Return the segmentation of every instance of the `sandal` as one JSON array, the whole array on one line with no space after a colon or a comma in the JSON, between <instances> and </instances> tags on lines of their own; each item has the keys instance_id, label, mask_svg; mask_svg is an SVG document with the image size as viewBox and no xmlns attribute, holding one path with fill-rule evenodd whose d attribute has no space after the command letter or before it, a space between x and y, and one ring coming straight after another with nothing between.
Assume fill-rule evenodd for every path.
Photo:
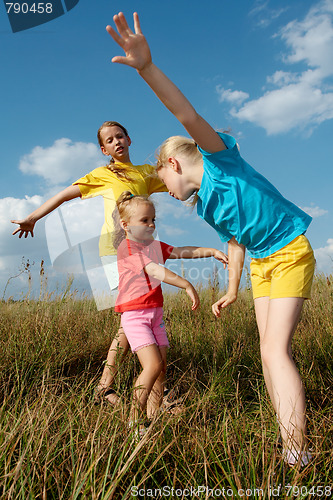
<instances>
[{"instance_id":1,"label":"sandal","mask_svg":"<svg viewBox=\"0 0 333 500\"><path fill-rule=\"evenodd\" d=\"M115 390L110 387L106 388L100 388L100 386L97 386L94 392L94 402L95 404L99 404L101 402L106 402L112 406L112 407L116 407L119 403L120 399ZM107 397L109 396L113 396L111 398Z\"/></svg>"},{"instance_id":2,"label":"sandal","mask_svg":"<svg viewBox=\"0 0 333 500\"><path fill-rule=\"evenodd\" d=\"M282 453L283 459L286 464L291 467L293 467L298 464L301 467L307 466L310 462L312 459L312 455L310 451L299 451L292 449L293 450L288 449L284 449Z\"/></svg>"}]
</instances>

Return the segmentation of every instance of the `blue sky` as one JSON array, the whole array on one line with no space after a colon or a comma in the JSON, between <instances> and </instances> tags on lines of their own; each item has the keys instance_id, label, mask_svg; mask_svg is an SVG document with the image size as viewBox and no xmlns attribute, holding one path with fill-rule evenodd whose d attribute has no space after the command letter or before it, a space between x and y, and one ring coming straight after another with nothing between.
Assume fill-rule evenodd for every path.
<instances>
[{"instance_id":1,"label":"blue sky","mask_svg":"<svg viewBox=\"0 0 333 500\"><path fill-rule=\"evenodd\" d=\"M77 6L65 15L39 27L12 34L3 3L0 8L1 66L1 126L0 243L0 292L1 296L8 279L19 272L23 257L35 262L34 273L38 276L40 261L44 259L50 285L62 287L63 275L51 267L48 244L53 239L45 236L45 226L51 235L54 219L38 222L35 228L35 238L24 240L11 235L13 228L9 220L23 218L51 196L97 166L106 164L97 146L96 131L104 120L117 120L126 126L132 139L131 158L133 163L154 162L155 150L169 135L184 134L184 130L131 68L110 63L111 57L122 53L104 29L112 21L112 16L121 9L132 24L132 11L139 11L142 29L150 44L154 61L182 90L199 112L217 129L229 129L237 139L244 158L271 181L284 195L313 216L308 235L316 254L318 271L329 273L333 271L333 216L332 175L333 140L333 0L316 2L304 0L233 1L211 0L204 4L196 0L171 0L167 2L123 0L117 3L104 0L80 0ZM178 202L164 194L156 196L158 212L158 236L173 245L221 246L213 230ZM96 199L69 205L66 210L74 232L97 236L103 217L102 199ZM5 295L21 296L28 288L26 273L9 282ZM197 275L186 261L185 266L195 282ZM83 276L77 276L80 287L88 286Z\"/></svg>"}]
</instances>

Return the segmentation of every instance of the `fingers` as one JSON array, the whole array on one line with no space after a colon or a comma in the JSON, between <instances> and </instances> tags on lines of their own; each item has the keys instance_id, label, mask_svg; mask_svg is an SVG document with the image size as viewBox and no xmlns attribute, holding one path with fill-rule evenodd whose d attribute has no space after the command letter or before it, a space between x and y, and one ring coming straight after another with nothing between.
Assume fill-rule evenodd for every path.
<instances>
[{"instance_id":1,"label":"fingers","mask_svg":"<svg viewBox=\"0 0 333 500\"><path fill-rule=\"evenodd\" d=\"M118 31L118 33L114 30L112 26L109 25L105 27L107 31L114 40L119 46L123 47L125 42L128 37L129 34L132 34L132 32L128 26L124 15L120 12L119 14L114 16L113 19L115 24Z\"/></svg>"},{"instance_id":2,"label":"fingers","mask_svg":"<svg viewBox=\"0 0 333 500\"><path fill-rule=\"evenodd\" d=\"M129 65L127 57L123 56L116 56L111 59L112 64L113 63L117 63L122 64Z\"/></svg>"},{"instance_id":3,"label":"fingers","mask_svg":"<svg viewBox=\"0 0 333 500\"><path fill-rule=\"evenodd\" d=\"M33 230L28 231L24 230L19 227L14 231L13 231L12 235L14 235L20 232L19 236L20 240L24 234L25 239L26 238L30 235L28 234L31 233L31 236L34 237Z\"/></svg>"},{"instance_id":4,"label":"fingers","mask_svg":"<svg viewBox=\"0 0 333 500\"><path fill-rule=\"evenodd\" d=\"M114 16L113 19L117 28L119 35L125 39L130 35L134 33L133 32L128 25L128 24L124 15L121 11L119 14Z\"/></svg>"},{"instance_id":5,"label":"fingers","mask_svg":"<svg viewBox=\"0 0 333 500\"><path fill-rule=\"evenodd\" d=\"M193 299L192 306L192 310L196 310L199 307L200 303L199 299L195 299L194 301Z\"/></svg>"},{"instance_id":6,"label":"fingers","mask_svg":"<svg viewBox=\"0 0 333 500\"><path fill-rule=\"evenodd\" d=\"M221 262L222 262L225 270L227 263L228 265L228 257L227 255L220 251L219 250L215 256L215 258Z\"/></svg>"},{"instance_id":7,"label":"fingers","mask_svg":"<svg viewBox=\"0 0 333 500\"><path fill-rule=\"evenodd\" d=\"M135 33L138 34L142 34L142 32L140 24L139 17L137 12L135 12L133 13L134 25Z\"/></svg>"},{"instance_id":8,"label":"fingers","mask_svg":"<svg viewBox=\"0 0 333 500\"><path fill-rule=\"evenodd\" d=\"M222 297L221 299L212 305L212 310L213 314L217 317L220 317L220 309L226 307L228 304L227 299L226 297Z\"/></svg>"},{"instance_id":9,"label":"fingers","mask_svg":"<svg viewBox=\"0 0 333 500\"><path fill-rule=\"evenodd\" d=\"M119 46L123 47L124 43L124 42L121 36L119 36L117 32L109 25L106 28L106 30L114 40Z\"/></svg>"}]
</instances>

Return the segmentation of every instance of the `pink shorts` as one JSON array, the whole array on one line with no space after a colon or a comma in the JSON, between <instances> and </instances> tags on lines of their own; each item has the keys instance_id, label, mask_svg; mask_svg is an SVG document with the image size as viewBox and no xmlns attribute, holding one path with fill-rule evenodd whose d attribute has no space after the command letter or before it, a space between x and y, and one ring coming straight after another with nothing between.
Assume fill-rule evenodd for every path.
<instances>
[{"instance_id":1,"label":"pink shorts","mask_svg":"<svg viewBox=\"0 0 333 500\"><path fill-rule=\"evenodd\" d=\"M146 346L154 344L161 347L169 347L165 326L163 319L163 307L157 307L155 308L150 308L123 312L121 316L121 325L123 328L127 339L133 353Z\"/></svg>"}]
</instances>

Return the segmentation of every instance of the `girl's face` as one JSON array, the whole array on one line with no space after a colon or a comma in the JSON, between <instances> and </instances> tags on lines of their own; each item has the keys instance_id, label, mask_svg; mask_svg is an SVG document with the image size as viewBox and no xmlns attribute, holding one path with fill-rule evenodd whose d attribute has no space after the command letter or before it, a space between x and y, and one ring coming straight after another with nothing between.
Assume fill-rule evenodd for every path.
<instances>
[{"instance_id":1,"label":"girl's face","mask_svg":"<svg viewBox=\"0 0 333 500\"><path fill-rule=\"evenodd\" d=\"M123 228L126 232L128 238L135 241L140 242L150 241L153 240L153 234L155 230L155 210L153 206L149 203L141 202L135 207L131 216L130 217L128 222L122 221Z\"/></svg>"},{"instance_id":2,"label":"girl's face","mask_svg":"<svg viewBox=\"0 0 333 500\"><path fill-rule=\"evenodd\" d=\"M187 181L183 171L180 167L178 161L176 165L171 163L158 169L157 173L159 177L166 186L171 196L181 201L187 200L195 191L195 189L192 184Z\"/></svg>"},{"instance_id":3,"label":"girl's face","mask_svg":"<svg viewBox=\"0 0 333 500\"><path fill-rule=\"evenodd\" d=\"M103 145L101 149L103 153L108 156L112 156L116 161L124 162L129 162L129 147L131 143L131 140L128 135L127 137L121 128L117 126L112 126L108 127L103 127L100 133Z\"/></svg>"}]
</instances>

